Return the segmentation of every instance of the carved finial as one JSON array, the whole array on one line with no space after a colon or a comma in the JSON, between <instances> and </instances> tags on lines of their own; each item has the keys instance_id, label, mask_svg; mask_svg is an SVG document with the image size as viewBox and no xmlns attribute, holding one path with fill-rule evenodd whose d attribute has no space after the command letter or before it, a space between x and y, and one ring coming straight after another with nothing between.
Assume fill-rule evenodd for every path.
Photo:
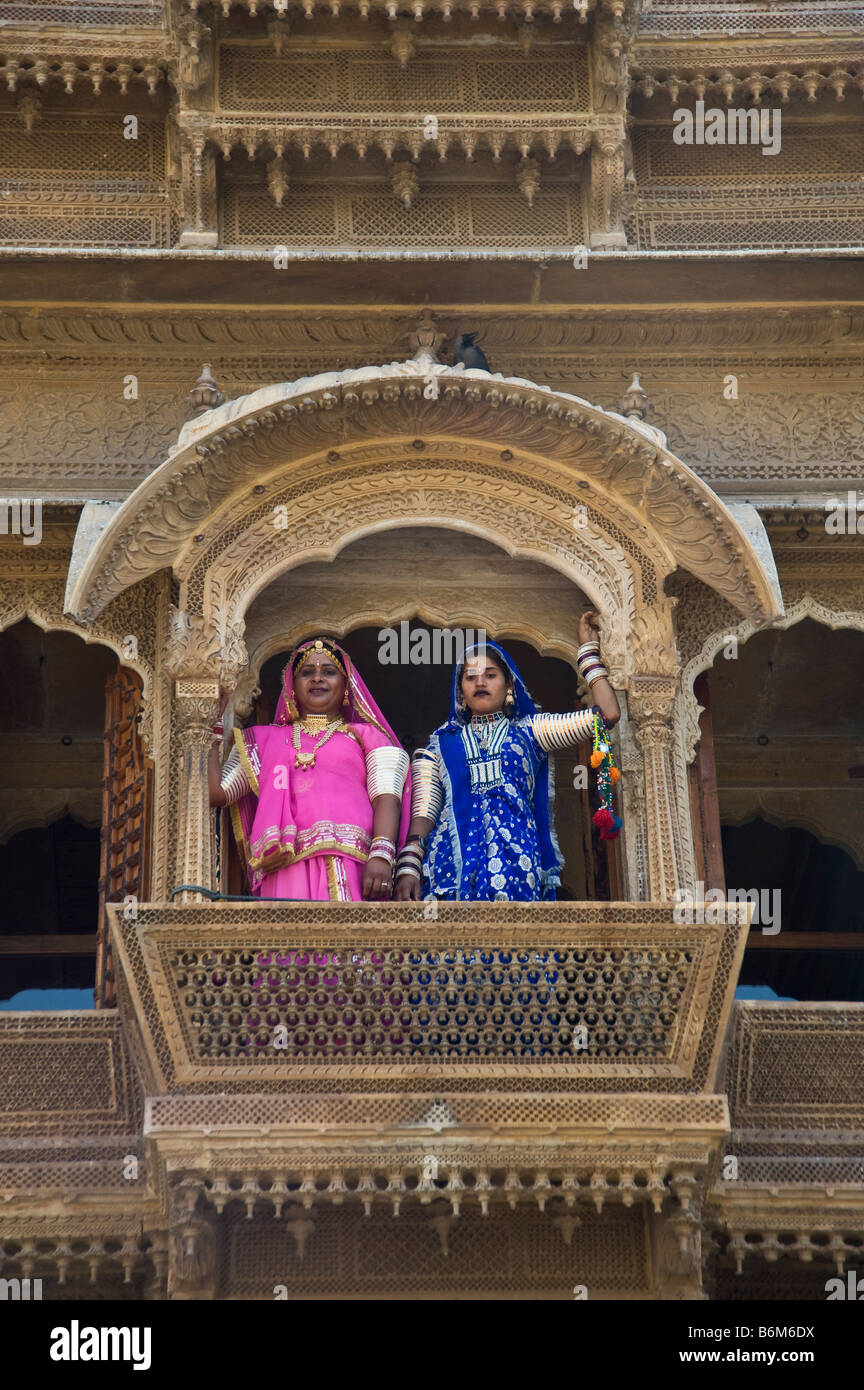
<instances>
[{"instance_id":1,"label":"carved finial","mask_svg":"<svg viewBox=\"0 0 864 1390\"><path fill-rule=\"evenodd\" d=\"M416 49L413 40L410 26L406 24L397 24L393 31L390 42L390 48L393 55L397 60L402 68L406 67L411 58L415 57Z\"/></svg>"},{"instance_id":2,"label":"carved finial","mask_svg":"<svg viewBox=\"0 0 864 1390\"><path fill-rule=\"evenodd\" d=\"M653 408L645 391L641 386L639 373L634 373L631 384L619 402L619 410L626 418L631 419L643 420Z\"/></svg>"},{"instance_id":3,"label":"carved finial","mask_svg":"<svg viewBox=\"0 0 864 1390\"><path fill-rule=\"evenodd\" d=\"M527 200L529 207L533 206L534 199L539 188L541 179L540 166L536 159L529 157L523 157L517 168L517 184L520 191Z\"/></svg>"},{"instance_id":4,"label":"carved finial","mask_svg":"<svg viewBox=\"0 0 864 1390\"><path fill-rule=\"evenodd\" d=\"M409 348L414 349L414 359L426 358L431 359L435 362L439 361L437 354L438 349L445 340L446 335L438 330L429 311L424 309L414 328L409 332L408 337Z\"/></svg>"},{"instance_id":5,"label":"carved finial","mask_svg":"<svg viewBox=\"0 0 864 1390\"><path fill-rule=\"evenodd\" d=\"M205 363L202 367L201 374L195 383L190 393L190 397L193 403L193 415L197 416L222 404L225 398L218 388L212 374L211 364Z\"/></svg>"},{"instance_id":6,"label":"carved finial","mask_svg":"<svg viewBox=\"0 0 864 1390\"><path fill-rule=\"evenodd\" d=\"M280 57L287 42L291 31L291 22L281 15L267 25L267 33L270 38L277 56Z\"/></svg>"},{"instance_id":7,"label":"carved finial","mask_svg":"<svg viewBox=\"0 0 864 1390\"><path fill-rule=\"evenodd\" d=\"M412 163L408 161L402 161L393 165L391 175L394 193L400 198L406 209L411 209L419 191L419 179L416 171Z\"/></svg>"},{"instance_id":8,"label":"carved finial","mask_svg":"<svg viewBox=\"0 0 864 1390\"><path fill-rule=\"evenodd\" d=\"M266 173L268 187L277 206L281 208L289 183L289 171L280 151L268 162Z\"/></svg>"},{"instance_id":9,"label":"carved finial","mask_svg":"<svg viewBox=\"0 0 864 1390\"><path fill-rule=\"evenodd\" d=\"M35 92L25 90L19 96L16 105L18 117L24 126L28 134L32 132L34 126L42 111L42 102Z\"/></svg>"}]
</instances>

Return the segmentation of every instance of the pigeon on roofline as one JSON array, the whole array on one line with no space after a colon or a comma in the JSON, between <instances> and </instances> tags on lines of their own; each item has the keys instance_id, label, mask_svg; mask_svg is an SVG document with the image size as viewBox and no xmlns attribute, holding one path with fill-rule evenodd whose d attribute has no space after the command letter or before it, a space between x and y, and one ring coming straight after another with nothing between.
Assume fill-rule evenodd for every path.
<instances>
[{"instance_id":1,"label":"pigeon on roofline","mask_svg":"<svg viewBox=\"0 0 864 1390\"><path fill-rule=\"evenodd\" d=\"M491 370L487 359L482 349L475 345L476 332L464 333L456 338L453 355L453 365L463 364L466 369L479 369L487 371Z\"/></svg>"}]
</instances>

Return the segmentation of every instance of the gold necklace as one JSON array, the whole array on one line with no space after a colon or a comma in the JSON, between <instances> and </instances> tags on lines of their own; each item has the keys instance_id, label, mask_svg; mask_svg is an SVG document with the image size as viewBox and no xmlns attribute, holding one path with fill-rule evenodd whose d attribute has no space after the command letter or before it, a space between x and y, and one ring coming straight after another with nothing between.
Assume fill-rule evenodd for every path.
<instances>
[{"instance_id":1,"label":"gold necklace","mask_svg":"<svg viewBox=\"0 0 864 1390\"><path fill-rule=\"evenodd\" d=\"M303 720L295 722L292 727L292 739L295 752L295 768L300 769L311 768L315 766L317 751L345 725L340 717L332 721L325 715L306 715ZM306 752L301 751L300 737L301 727L309 737L317 740L312 751Z\"/></svg>"},{"instance_id":2,"label":"gold necklace","mask_svg":"<svg viewBox=\"0 0 864 1390\"><path fill-rule=\"evenodd\" d=\"M331 722L329 716L325 714L307 714L301 720L297 721L305 732L311 736L323 731Z\"/></svg>"}]
</instances>

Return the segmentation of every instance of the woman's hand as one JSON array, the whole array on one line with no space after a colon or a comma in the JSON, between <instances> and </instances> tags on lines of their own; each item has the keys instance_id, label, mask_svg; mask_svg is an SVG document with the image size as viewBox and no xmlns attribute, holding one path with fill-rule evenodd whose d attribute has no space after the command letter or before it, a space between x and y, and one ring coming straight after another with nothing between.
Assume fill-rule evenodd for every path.
<instances>
[{"instance_id":1,"label":"woman's hand","mask_svg":"<svg viewBox=\"0 0 864 1390\"><path fill-rule=\"evenodd\" d=\"M579 645L599 639L599 616L595 610L588 608L581 613L578 622L578 635Z\"/></svg>"},{"instance_id":2,"label":"woman's hand","mask_svg":"<svg viewBox=\"0 0 864 1390\"><path fill-rule=\"evenodd\" d=\"M377 855L369 858L366 864L363 877L362 894L364 900L379 900L383 898L389 899L391 886L391 867L387 860Z\"/></svg>"},{"instance_id":3,"label":"woman's hand","mask_svg":"<svg viewBox=\"0 0 864 1390\"><path fill-rule=\"evenodd\" d=\"M419 878L411 874L404 874L396 881L395 899L401 902L421 900L421 883Z\"/></svg>"}]
</instances>

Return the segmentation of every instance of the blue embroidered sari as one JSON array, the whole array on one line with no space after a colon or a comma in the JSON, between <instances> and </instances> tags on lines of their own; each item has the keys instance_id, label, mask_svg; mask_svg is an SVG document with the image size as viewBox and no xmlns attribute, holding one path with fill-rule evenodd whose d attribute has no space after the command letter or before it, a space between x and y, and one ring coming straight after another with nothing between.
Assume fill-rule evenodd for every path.
<instances>
[{"instance_id":1,"label":"blue embroidered sari","mask_svg":"<svg viewBox=\"0 0 864 1390\"><path fill-rule=\"evenodd\" d=\"M563 861L552 826L553 786L548 756L535 734L536 708L514 662L496 643L487 640L485 647L497 653L514 682L512 713L473 717L458 707L459 679L464 662L454 671L450 718L432 734L425 756L434 759L443 794L442 809L429 840L423 868L423 894L447 899L527 901L554 898Z\"/></svg>"}]
</instances>

